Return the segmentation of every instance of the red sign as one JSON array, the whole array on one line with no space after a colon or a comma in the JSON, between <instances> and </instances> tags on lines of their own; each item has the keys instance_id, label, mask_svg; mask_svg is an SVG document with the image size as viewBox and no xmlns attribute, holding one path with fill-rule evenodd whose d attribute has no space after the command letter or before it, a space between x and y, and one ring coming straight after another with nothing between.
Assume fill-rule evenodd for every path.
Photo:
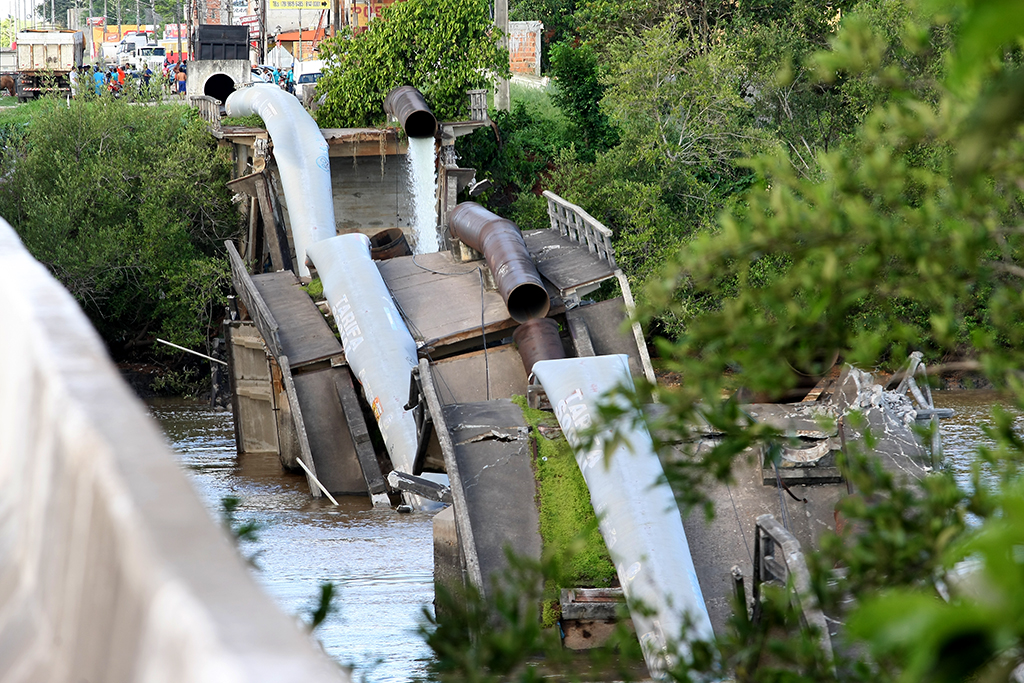
<instances>
[{"instance_id":1,"label":"red sign","mask_svg":"<svg viewBox=\"0 0 1024 683\"><path fill-rule=\"evenodd\" d=\"M86 21L87 26L94 27L100 27L105 26L106 18L104 17L88 17Z\"/></svg>"},{"instance_id":2,"label":"red sign","mask_svg":"<svg viewBox=\"0 0 1024 683\"><path fill-rule=\"evenodd\" d=\"M258 24L259 20L259 15L247 15L239 17L238 22L243 25Z\"/></svg>"},{"instance_id":3,"label":"red sign","mask_svg":"<svg viewBox=\"0 0 1024 683\"><path fill-rule=\"evenodd\" d=\"M164 32L164 39L175 39L179 37L185 38L187 34L187 28L186 24L166 24Z\"/></svg>"}]
</instances>

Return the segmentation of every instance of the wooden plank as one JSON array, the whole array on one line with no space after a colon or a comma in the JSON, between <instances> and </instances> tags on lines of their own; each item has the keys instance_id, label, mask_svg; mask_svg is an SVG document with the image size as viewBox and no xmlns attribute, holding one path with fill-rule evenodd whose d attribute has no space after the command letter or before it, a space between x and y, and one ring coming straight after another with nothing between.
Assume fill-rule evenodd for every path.
<instances>
[{"instance_id":1,"label":"wooden plank","mask_svg":"<svg viewBox=\"0 0 1024 683\"><path fill-rule=\"evenodd\" d=\"M418 369L421 386L444 457L446 470L452 491L453 505L459 540L468 578L473 585L483 590L484 584L466 497L464 484L455 455L455 448L442 405L439 399L429 362L421 358Z\"/></svg>"},{"instance_id":2,"label":"wooden plank","mask_svg":"<svg viewBox=\"0 0 1024 683\"><path fill-rule=\"evenodd\" d=\"M246 268L233 242L229 240L224 243L228 251L232 274L232 281L235 291L241 299L271 353L276 357L281 356L281 347L278 323L260 294Z\"/></svg>"},{"instance_id":3,"label":"wooden plank","mask_svg":"<svg viewBox=\"0 0 1024 683\"><path fill-rule=\"evenodd\" d=\"M334 369L334 378L336 390L342 407L367 490L376 505L378 501L378 496L384 496L384 500L379 502L389 505L390 501L386 498L387 488L371 440L368 427L363 415L352 379L349 366L340 366Z\"/></svg>"},{"instance_id":4,"label":"wooden plank","mask_svg":"<svg viewBox=\"0 0 1024 683\"><path fill-rule=\"evenodd\" d=\"M233 330L236 324L229 321L225 321L224 328L225 344L227 352L229 367L232 373L233 386L236 390L232 392L232 409L236 448L236 453L240 456L244 451L242 435L240 425L240 408L238 400L237 385L234 381L235 379L234 371L235 364L234 337Z\"/></svg>"},{"instance_id":5,"label":"wooden plank","mask_svg":"<svg viewBox=\"0 0 1024 683\"><path fill-rule=\"evenodd\" d=\"M541 552L538 512L535 505L536 485L532 470L531 442L527 425L519 407L507 399L444 405L444 417L451 430L455 459L465 487L462 494L473 529L475 548L486 593L492 588L491 579L508 568L507 548L517 556L539 560Z\"/></svg>"},{"instance_id":6,"label":"wooden plank","mask_svg":"<svg viewBox=\"0 0 1024 683\"><path fill-rule=\"evenodd\" d=\"M656 384L656 379L643 332L639 323L634 321L631 326L632 330L646 378L651 385ZM627 278L622 271L617 269L615 274L620 286L627 313L630 317L635 313L636 307Z\"/></svg>"},{"instance_id":7,"label":"wooden plank","mask_svg":"<svg viewBox=\"0 0 1024 683\"><path fill-rule=\"evenodd\" d=\"M418 495L429 500L448 504L452 503L451 491L449 486L440 484L430 480L393 469L388 476L388 482L397 490Z\"/></svg>"},{"instance_id":8,"label":"wooden plank","mask_svg":"<svg viewBox=\"0 0 1024 683\"><path fill-rule=\"evenodd\" d=\"M263 344L253 324L249 322L232 321L225 324L224 329L228 352L233 391L232 404L237 446L238 453L279 452L277 427L271 374Z\"/></svg>"},{"instance_id":9,"label":"wooden plank","mask_svg":"<svg viewBox=\"0 0 1024 683\"><path fill-rule=\"evenodd\" d=\"M282 465L287 471L296 471L301 469L298 462L301 457L301 450L295 422L292 415L291 404L288 398L285 384L280 366L272 356L270 360L273 382L274 405L276 410L276 418L278 437L279 458Z\"/></svg>"},{"instance_id":10,"label":"wooden plank","mask_svg":"<svg viewBox=\"0 0 1024 683\"><path fill-rule=\"evenodd\" d=\"M576 290L592 287L603 281L615 276L615 270L608 262L589 250L586 245L576 243L550 229L523 231L524 240L539 272L556 287L563 297Z\"/></svg>"},{"instance_id":11,"label":"wooden plank","mask_svg":"<svg viewBox=\"0 0 1024 683\"><path fill-rule=\"evenodd\" d=\"M622 331L622 327L626 319L626 309L622 297L617 298L580 306L566 312L566 318L575 343L578 330L573 328L582 322L586 330L586 338L592 346L592 354L579 353L581 347L577 347L578 355L597 355L628 354L630 373L635 377L645 376L645 372L637 341L633 335Z\"/></svg>"},{"instance_id":12,"label":"wooden plank","mask_svg":"<svg viewBox=\"0 0 1024 683\"><path fill-rule=\"evenodd\" d=\"M243 193L253 198L257 198L257 187L262 176L262 172L256 172L233 179L225 183L230 190L235 193Z\"/></svg>"},{"instance_id":13,"label":"wooden plank","mask_svg":"<svg viewBox=\"0 0 1024 683\"><path fill-rule=\"evenodd\" d=\"M307 476L307 481L311 494L315 498L319 498L323 495L313 478L318 476L313 458L298 397L287 356L282 355L276 358L281 370L282 376L299 446L299 456L308 469Z\"/></svg>"},{"instance_id":14,"label":"wooden plank","mask_svg":"<svg viewBox=\"0 0 1024 683\"><path fill-rule=\"evenodd\" d=\"M433 368L437 389L445 404L474 402L511 397L515 395L525 395L528 381L521 357L512 344L460 355L435 362Z\"/></svg>"},{"instance_id":15,"label":"wooden plank","mask_svg":"<svg viewBox=\"0 0 1024 683\"><path fill-rule=\"evenodd\" d=\"M264 173L260 171L259 178L254 181L264 227L264 237L270 252L272 265L277 270L292 270L292 265L290 251L287 247L287 236L284 230L284 225L277 218L270 194L269 184Z\"/></svg>"},{"instance_id":16,"label":"wooden plank","mask_svg":"<svg viewBox=\"0 0 1024 683\"><path fill-rule=\"evenodd\" d=\"M572 315L573 311L578 309L574 309L566 313L566 319L576 355L578 357L591 357L596 355L595 351L588 327L585 319L578 315Z\"/></svg>"},{"instance_id":17,"label":"wooden plank","mask_svg":"<svg viewBox=\"0 0 1024 683\"><path fill-rule=\"evenodd\" d=\"M248 263L259 263L263 250L263 242L262 227L260 219L258 201L254 198L249 199L249 217L246 244L245 247L245 261Z\"/></svg>"},{"instance_id":18,"label":"wooden plank","mask_svg":"<svg viewBox=\"0 0 1024 683\"><path fill-rule=\"evenodd\" d=\"M453 262L448 253L437 253L397 258L377 263L381 274L415 338L435 348L480 336L481 323L488 334L515 326L500 295L495 290L481 290L480 277L475 266L468 269Z\"/></svg>"},{"instance_id":19,"label":"wooden plank","mask_svg":"<svg viewBox=\"0 0 1024 683\"><path fill-rule=\"evenodd\" d=\"M339 369L328 366L322 370L292 375L297 399L301 408L301 417L309 447L309 452L315 464L314 474L331 494L359 495L367 492L360 463L346 417L336 389L335 376Z\"/></svg>"},{"instance_id":20,"label":"wooden plank","mask_svg":"<svg viewBox=\"0 0 1024 683\"><path fill-rule=\"evenodd\" d=\"M298 278L289 270L252 276L252 282L279 324L280 353L288 356L293 370L343 354L342 347L319 310L306 292L301 289Z\"/></svg>"}]
</instances>

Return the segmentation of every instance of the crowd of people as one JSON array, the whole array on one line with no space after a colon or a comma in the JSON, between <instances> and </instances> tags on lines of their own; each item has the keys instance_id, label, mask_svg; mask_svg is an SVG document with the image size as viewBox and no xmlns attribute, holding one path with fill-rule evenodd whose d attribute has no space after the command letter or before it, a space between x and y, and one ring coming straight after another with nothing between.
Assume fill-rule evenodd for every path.
<instances>
[{"instance_id":1,"label":"crowd of people","mask_svg":"<svg viewBox=\"0 0 1024 683\"><path fill-rule=\"evenodd\" d=\"M117 97L128 96L132 97L147 96L151 97L169 93L180 98L186 97L188 76L186 63L165 61L157 74L148 64L141 68L133 64L117 64L84 66L70 74L70 88L72 98L88 92L97 95L109 94ZM293 68L281 69L270 66L254 66L252 70L253 79L275 84L294 95L296 83Z\"/></svg>"},{"instance_id":2,"label":"crowd of people","mask_svg":"<svg viewBox=\"0 0 1024 683\"><path fill-rule=\"evenodd\" d=\"M290 67L285 70L270 66L262 65L253 67L252 72L254 79L258 79L270 83L276 84L290 93L294 94L295 90L295 82L293 68Z\"/></svg>"},{"instance_id":3,"label":"crowd of people","mask_svg":"<svg viewBox=\"0 0 1024 683\"><path fill-rule=\"evenodd\" d=\"M185 97L187 86L187 65L183 63L175 63L165 62L159 74L149 65L139 68L132 64L113 64L102 67L98 65L84 66L70 74L71 97L76 97L87 91L97 95L108 93L116 97L127 95L159 94L153 89L159 85L164 90L177 95L180 99Z\"/></svg>"}]
</instances>

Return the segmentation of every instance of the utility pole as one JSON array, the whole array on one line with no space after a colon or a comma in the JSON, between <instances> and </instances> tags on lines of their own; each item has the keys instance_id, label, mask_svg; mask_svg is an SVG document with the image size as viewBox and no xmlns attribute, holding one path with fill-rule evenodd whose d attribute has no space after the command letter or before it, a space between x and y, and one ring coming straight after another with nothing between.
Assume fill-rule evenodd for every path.
<instances>
[{"instance_id":1,"label":"utility pole","mask_svg":"<svg viewBox=\"0 0 1024 683\"><path fill-rule=\"evenodd\" d=\"M507 50L508 46L508 0L494 0L494 22L499 33L498 46ZM510 111L510 99L509 80L500 77L496 79L494 102L495 108L502 111Z\"/></svg>"},{"instance_id":2,"label":"utility pole","mask_svg":"<svg viewBox=\"0 0 1024 683\"><path fill-rule=\"evenodd\" d=\"M303 51L302 42L302 26L301 9L301 5L298 10L299 36L297 55L298 61L302 61L302 55Z\"/></svg>"}]
</instances>

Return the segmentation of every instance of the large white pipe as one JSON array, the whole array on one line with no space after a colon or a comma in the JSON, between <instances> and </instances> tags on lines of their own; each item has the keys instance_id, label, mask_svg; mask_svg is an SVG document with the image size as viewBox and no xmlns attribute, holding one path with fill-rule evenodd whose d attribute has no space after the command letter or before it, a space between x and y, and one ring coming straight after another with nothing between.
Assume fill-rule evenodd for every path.
<instances>
[{"instance_id":1,"label":"large white pipe","mask_svg":"<svg viewBox=\"0 0 1024 683\"><path fill-rule=\"evenodd\" d=\"M306 263L307 248L311 244L336 235L328 146L316 123L295 97L273 84L260 83L234 92L227 98L225 105L228 116L245 116L257 113L263 120L274 144L274 156L279 168L295 249L299 275L308 277L310 273Z\"/></svg>"},{"instance_id":2,"label":"large white pipe","mask_svg":"<svg viewBox=\"0 0 1024 683\"><path fill-rule=\"evenodd\" d=\"M417 445L417 430L412 412L404 409L409 394L410 372L418 365L416 345L396 307L389 291L371 257L369 239L360 232L333 237L308 246L307 254L316 267L340 334L347 361L361 384L366 399L374 413L394 468L411 475ZM406 493L407 502L420 509L432 509L441 505ZM421 475L439 483L448 484L446 475Z\"/></svg>"},{"instance_id":3,"label":"large white pipe","mask_svg":"<svg viewBox=\"0 0 1024 683\"><path fill-rule=\"evenodd\" d=\"M713 630L696 574L678 508L647 430L627 417L600 431L588 450L581 435L595 423L596 406L616 386L633 386L626 355L605 356L537 361L532 371L544 388L588 486L599 525L630 606L632 619L651 675L660 677L675 661L671 651L673 644L686 653L691 640L713 640ZM605 458L605 444L611 444L612 429L616 427L622 439Z\"/></svg>"}]
</instances>

